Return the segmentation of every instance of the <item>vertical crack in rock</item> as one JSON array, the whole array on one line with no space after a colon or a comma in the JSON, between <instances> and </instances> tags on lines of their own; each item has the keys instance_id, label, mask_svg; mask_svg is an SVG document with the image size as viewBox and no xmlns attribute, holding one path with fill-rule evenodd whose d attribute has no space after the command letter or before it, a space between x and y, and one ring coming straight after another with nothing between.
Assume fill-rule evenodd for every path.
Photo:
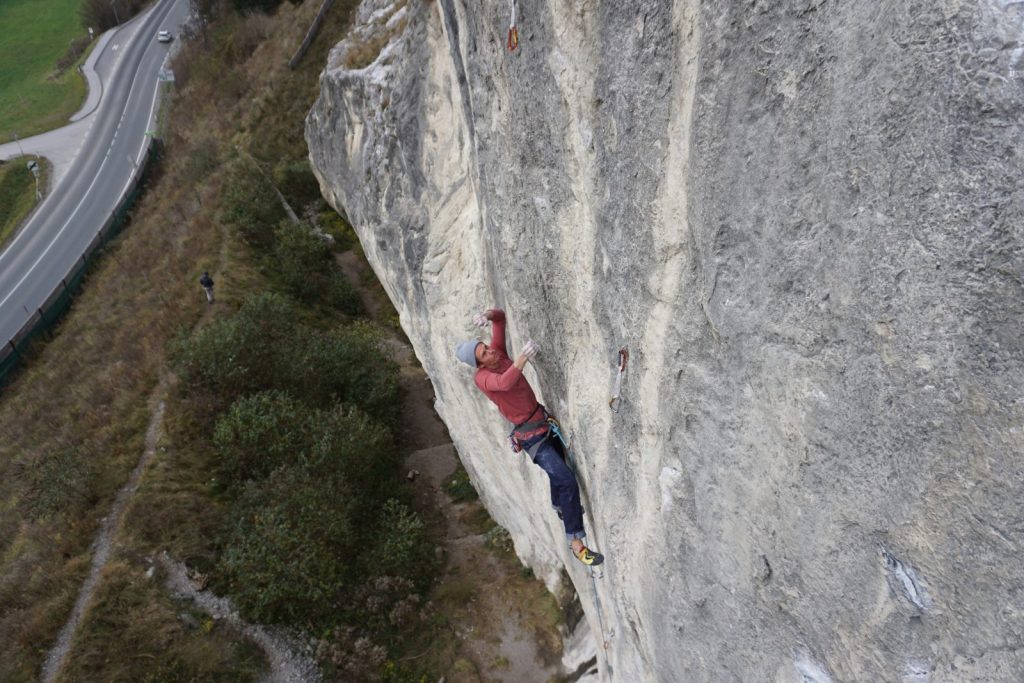
<instances>
[{"instance_id":1,"label":"vertical crack in rock","mask_svg":"<svg viewBox=\"0 0 1024 683\"><path fill-rule=\"evenodd\" d=\"M461 92L461 99L465 123L471 140L476 140L471 94L467 74L460 47L460 34L458 20L454 6L455 0L439 0L443 20L448 38L449 53Z\"/></svg>"}]
</instances>

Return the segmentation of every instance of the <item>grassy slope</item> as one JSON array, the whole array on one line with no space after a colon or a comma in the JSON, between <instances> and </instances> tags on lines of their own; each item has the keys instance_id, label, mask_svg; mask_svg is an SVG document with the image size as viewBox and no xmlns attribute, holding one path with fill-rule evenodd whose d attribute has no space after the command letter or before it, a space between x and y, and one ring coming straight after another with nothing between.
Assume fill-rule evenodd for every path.
<instances>
[{"instance_id":1,"label":"grassy slope","mask_svg":"<svg viewBox=\"0 0 1024 683\"><path fill-rule=\"evenodd\" d=\"M80 105L85 95L85 82L74 67L55 79L50 78L57 61L66 51L71 40L85 34L77 14L83 0L3 0L0 4L0 61L4 68L0 69L0 140L7 142L15 132L22 138L63 125Z\"/></svg>"},{"instance_id":2,"label":"grassy slope","mask_svg":"<svg viewBox=\"0 0 1024 683\"><path fill-rule=\"evenodd\" d=\"M317 93L317 77L329 49L341 38L355 0L337 1L318 40L297 72L283 67L320 3L284 4L274 21L258 15L223 26L209 41L208 51L188 50L174 66L180 82L170 114L166 161L123 236L87 280L86 288L53 339L36 350L36 357L0 398L0 566L0 681L31 681L65 618L88 568L89 544L113 497L142 452L151 406L147 405L162 368L166 343L180 330L192 328L207 308L194 279L206 268L217 277L218 307L232 311L246 295L267 285L244 246L217 224L220 170L238 144L263 161L306 157L301 121ZM217 492L210 489L211 445L203 439L187 395L173 389L167 401L164 438L127 513L118 548L75 640L62 680L250 680L259 666L259 657L230 631L169 600L159 578L145 576L153 553L163 550L201 570L220 552L216 544L223 513ZM445 605L462 610L456 590L441 589L433 597L443 611L410 649L410 656L431 650L429 669L450 670L457 648ZM51 465L77 462L71 470Z\"/></svg>"},{"instance_id":3,"label":"grassy slope","mask_svg":"<svg viewBox=\"0 0 1024 683\"><path fill-rule=\"evenodd\" d=\"M0 681L35 681L42 660L69 612L89 566L89 546L113 498L141 454L151 409L148 403L163 364L166 345L180 330L193 327L207 307L195 280L205 267L218 273L218 301L228 309L262 283L242 246L221 230L217 220L218 167L231 152L256 91L272 99L269 86L258 81L269 68L283 91L301 81L301 98L311 105L317 74L329 48L343 32L350 3L337 3L317 45L302 67L301 78L282 69L288 51L299 44L315 3L295 9L286 2L281 11L292 16L278 46L260 46L255 57L249 42L227 55L208 54L195 60L171 111L166 160L161 173L134 212L133 222L90 275L72 310L49 341L35 348L25 370L0 391L0 625ZM189 680L250 679L254 656L230 633L214 628L197 633L183 628L157 582L145 579L145 561L131 546L116 554L106 571L95 603L75 640L65 678L71 680L141 680L140 675L159 670L162 680ZM179 457L158 458L143 484L157 505L137 505L128 515L128 525L140 533L139 546L168 547L186 561L208 551L210 527L217 525L216 503L204 488L201 443L196 444L172 395L167 415L167 432L180 436ZM241 36L262 31L257 24L270 21L259 16L228 30ZM307 154L303 143L289 152L299 159ZM291 101L297 94L282 91L275 96ZM146 531L161 536L147 540Z\"/></svg>"},{"instance_id":4,"label":"grassy slope","mask_svg":"<svg viewBox=\"0 0 1024 683\"><path fill-rule=\"evenodd\" d=\"M19 157L0 164L0 252L15 232L19 225L35 206L35 182L31 173L26 166L29 157ZM49 169L48 161L41 159L42 169L40 173L40 188L46 188Z\"/></svg>"}]
</instances>

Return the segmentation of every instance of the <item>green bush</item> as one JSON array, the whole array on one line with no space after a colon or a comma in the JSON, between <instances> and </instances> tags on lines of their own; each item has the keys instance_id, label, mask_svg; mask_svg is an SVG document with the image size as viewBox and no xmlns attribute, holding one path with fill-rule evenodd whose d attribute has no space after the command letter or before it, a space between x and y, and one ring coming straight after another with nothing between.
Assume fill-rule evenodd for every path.
<instances>
[{"instance_id":1,"label":"green bush","mask_svg":"<svg viewBox=\"0 0 1024 683\"><path fill-rule=\"evenodd\" d=\"M334 211L322 211L317 217L317 221L322 230L334 239L334 250L338 252L347 251L361 245L354 229L346 219Z\"/></svg>"},{"instance_id":2,"label":"green bush","mask_svg":"<svg viewBox=\"0 0 1024 683\"><path fill-rule=\"evenodd\" d=\"M480 497L472 484L467 471L460 463L453 475L448 479L444 485L444 489L453 502L458 503L462 503L471 502L476 500Z\"/></svg>"},{"instance_id":3,"label":"green bush","mask_svg":"<svg viewBox=\"0 0 1024 683\"><path fill-rule=\"evenodd\" d=\"M282 161L275 167L273 176L275 184L292 206L296 207L296 211L322 201L319 183L310 166L306 157L293 161Z\"/></svg>"},{"instance_id":4,"label":"green bush","mask_svg":"<svg viewBox=\"0 0 1024 683\"><path fill-rule=\"evenodd\" d=\"M387 501L379 512L378 530L374 551L369 555L372 559L371 569L375 574L409 578L417 585L422 586L432 573L434 561L432 545L427 542L425 527L418 515L396 499L392 498Z\"/></svg>"},{"instance_id":5,"label":"green bush","mask_svg":"<svg viewBox=\"0 0 1024 683\"><path fill-rule=\"evenodd\" d=\"M314 372L319 380L341 400L358 406L372 417L385 424L392 425L398 418L399 399L398 378L398 365L387 356L383 348L380 333L368 324L358 321L349 325L310 339L305 347L303 365L310 372Z\"/></svg>"},{"instance_id":6,"label":"green bush","mask_svg":"<svg viewBox=\"0 0 1024 683\"><path fill-rule=\"evenodd\" d=\"M496 525L484 535L484 546L502 553L508 553L514 551L514 544L508 531L500 526Z\"/></svg>"},{"instance_id":7,"label":"green bush","mask_svg":"<svg viewBox=\"0 0 1024 683\"><path fill-rule=\"evenodd\" d=\"M127 22L139 12L145 5L145 0L84 0L79 7L79 15L83 27L94 27L97 35L115 26Z\"/></svg>"},{"instance_id":8,"label":"green bush","mask_svg":"<svg viewBox=\"0 0 1024 683\"><path fill-rule=\"evenodd\" d=\"M172 352L173 361L183 379L210 390L228 401L243 395L271 389L292 389L291 380L298 355L295 350L304 341L296 336L303 332L295 326L296 309L281 295L265 293L248 299L237 313L230 317L217 320L176 345Z\"/></svg>"},{"instance_id":9,"label":"green bush","mask_svg":"<svg viewBox=\"0 0 1024 683\"><path fill-rule=\"evenodd\" d=\"M380 505L393 486L398 458L388 432L355 408L340 407L310 416L311 447L304 452L300 446L289 462L272 471L265 479L250 481L232 509L233 524L220 565L228 589L248 615L260 621L333 624L349 590L365 576L359 559L363 548L373 548ZM406 538L417 539L423 527L399 511L384 515ZM284 400L265 405L287 405Z\"/></svg>"},{"instance_id":10,"label":"green bush","mask_svg":"<svg viewBox=\"0 0 1024 683\"><path fill-rule=\"evenodd\" d=\"M370 529L378 516L378 507L392 494L398 475L399 457L389 430L356 407L342 405L318 415L312 447L308 456L302 458L301 465L313 472L330 472L340 468L357 490L360 504L355 513L361 526Z\"/></svg>"},{"instance_id":11,"label":"green bush","mask_svg":"<svg viewBox=\"0 0 1024 683\"><path fill-rule=\"evenodd\" d=\"M339 400L358 406L374 418L390 425L396 419L398 406L398 366L383 353L379 333L367 324L357 323L326 333L296 323L299 313L287 299L277 294L265 293L248 299L239 311L230 317L219 319L173 345L171 355L175 367L184 381L211 391L226 405L240 396L271 390L283 391L311 405L326 405Z\"/></svg>"},{"instance_id":12,"label":"green bush","mask_svg":"<svg viewBox=\"0 0 1024 683\"><path fill-rule=\"evenodd\" d=\"M217 468L225 483L230 485L264 477L281 465L292 462L301 454L308 451L312 443L312 428L315 422L316 413L304 404L278 390L249 396L235 402L230 409L217 423L214 434L214 443L218 457Z\"/></svg>"},{"instance_id":13,"label":"green bush","mask_svg":"<svg viewBox=\"0 0 1024 683\"><path fill-rule=\"evenodd\" d=\"M329 623L340 609L352 575L352 558L358 553L356 528L353 523L354 492L340 469L314 472L302 467L281 467L264 480L249 482L232 515L235 521L219 565L228 589L246 618L266 623Z\"/></svg>"},{"instance_id":14,"label":"green bush","mask_svg":"<svg viewBox=\"0 0 1024 683\"><path fill-rule=\"evenodd\" d=\"M237 231L246 242L257 249L268 250L274 245L274 228L286 216L285 211L275 190L252 161L240 159L232 163L228 169L222 197L223 208L220 216L222 221Z\"/></svg>"},{"instance_id":15,"label":"green bush","mask_svg":"<svg viewBox=\"0 0 1024 683\"><path fill-rule=\"evenodd\" d=\"M281 278L288 292L303 302L312 303L323 301L336 308L352 315L362 312L362 304L357 292L344 276L334 261L329 246L308 224L296 224L282 220L275 232L273 267Z\"/></svg>"},{"instance_id":16,"label":"green bush","mask_svg":"<svg viewBox=\"0 0 1024 683\"><path fill-rule=\"evenodd\" d=\"M280 274L289 292L301 300L307 302L315 301L319 298L323 283L332 263L330 250L324 241L319 238L306 224L295 224L285 219L275 229L274 267Z\"/></svg>"}]
</instances>

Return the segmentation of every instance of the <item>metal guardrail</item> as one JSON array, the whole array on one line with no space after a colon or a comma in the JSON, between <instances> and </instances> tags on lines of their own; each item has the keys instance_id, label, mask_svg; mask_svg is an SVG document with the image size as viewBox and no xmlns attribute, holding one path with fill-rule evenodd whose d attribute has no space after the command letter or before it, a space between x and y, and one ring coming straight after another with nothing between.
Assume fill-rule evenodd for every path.
<instances>
[{"instance_id":1,"label":"metal guardrail","mask_svg":"<svg viewBox=\"0 0 1024 683\"><path fill-rule=\"evenodd\" d=\"M0 348L0 388L4 385L11 374L21 363L25 350L30 344L59 320L70 307L75 296L93 263L102 256L101 249L120 233L127 221L128 213L142 192L142 185L148 177L154 159L159 151L161 141L149 137L145 155L131 183L110 216L99 228L89 245L36 312L17 333Z\"/></svg>"}]
</instances>

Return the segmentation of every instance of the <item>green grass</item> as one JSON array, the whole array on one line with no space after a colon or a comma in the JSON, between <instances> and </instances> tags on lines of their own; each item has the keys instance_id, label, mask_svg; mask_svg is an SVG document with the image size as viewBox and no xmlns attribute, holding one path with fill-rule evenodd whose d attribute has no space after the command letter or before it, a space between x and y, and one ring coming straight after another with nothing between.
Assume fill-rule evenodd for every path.
<instances>
[{"instance_id":1,"label":"green grass","mask_svg":"<svg viewBox=\"0 0 1024 683\"><path fill-rule=\"evenodd\" d=\"M448 476L444 485L444 490L454 503L465 503L477 500L480 497L470 481L468 473L460 463L454 473Z\"/></svg>"},{"instance_id":2,"label":"green grass","mask_svg":"<svg viewBox=\"0 0 1024 683\"><path fill-rule=\"evenodd\" d=\"M20 157L6 162L0 162L0 251L7 244L22 221L35 206L35 180L26 165L27 157ZM40 160L43 168L40 174L40 187L45 187L48 168L46 161Z\"/></svg>"},{"instance_id":3,"label":"green grass","mask_svg":"<svg viewBox=\"0 0 1024 683\"><path fill-rule=\"evenodd\" d=\"M85 81L73 66L57 78L52 77L57 60L67 51L70 41L85 34L78 15L82 0L0 0L0 75L0 141L7 142L13 139L13 132L22 138L63 125L82 103L85 93Z\"/></svg>"}]
</instances>

